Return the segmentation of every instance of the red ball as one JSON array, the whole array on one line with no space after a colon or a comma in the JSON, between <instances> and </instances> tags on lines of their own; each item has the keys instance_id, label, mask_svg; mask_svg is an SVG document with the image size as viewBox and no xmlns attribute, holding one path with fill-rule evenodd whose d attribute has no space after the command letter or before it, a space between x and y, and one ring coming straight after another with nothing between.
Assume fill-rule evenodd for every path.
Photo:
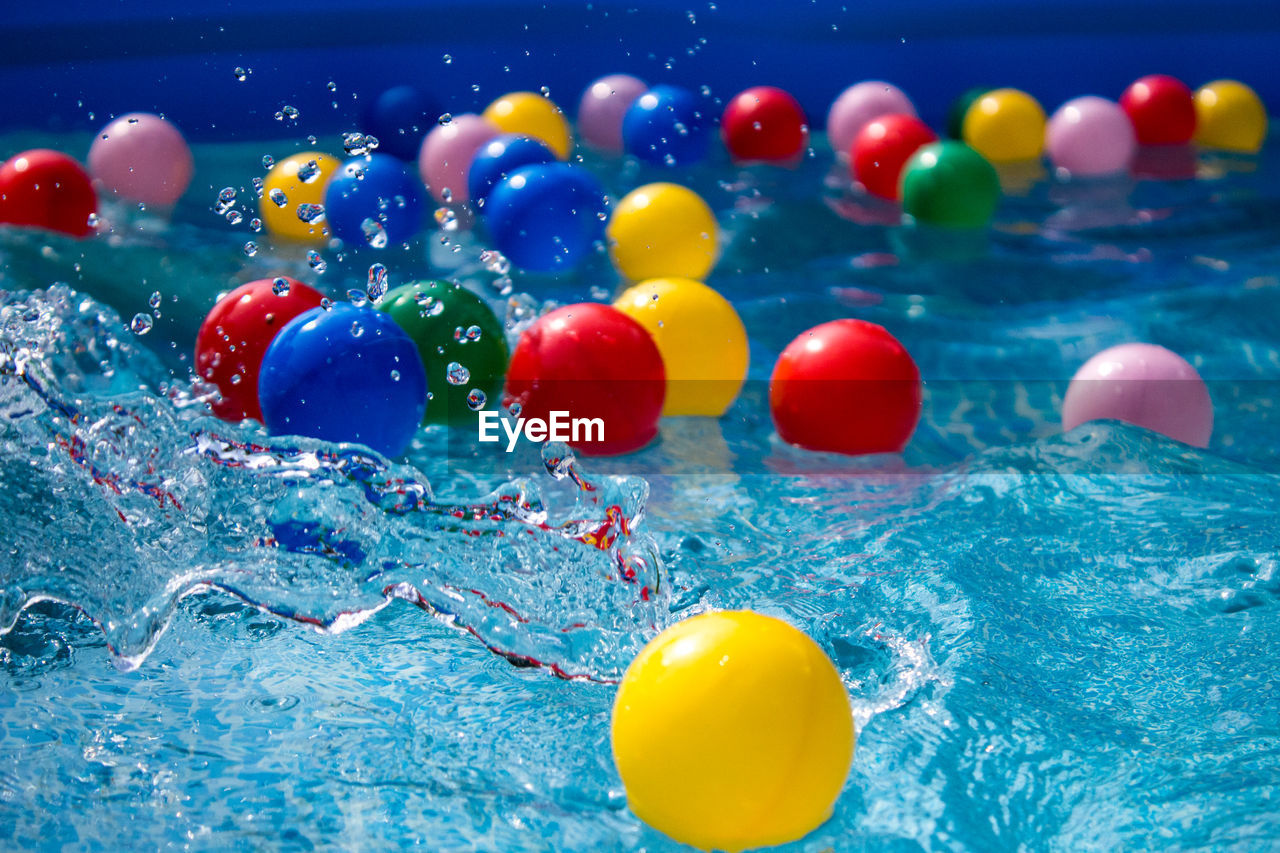
<instances>
[{"instance_id":1,"label":"red ball","mask_svg":"<svg viewBox=\"0 0 1280 853\"><path fill-rule=\"evenodd\" d=\"M508 369L505 405L520 404L519 418L548 420L551 412L565 412L567 418L603 420L603 441L597 433L581 432L577 441L568 440L569 446L591 455L614 455L639 450L656 436L666 392L665 371L661 356L649 333L635 320L611 306L592 302L564 306L541 317L520 336Z\"/></svg>"},{"instance_id":2,"label":"red ball","mask_svg":"<svg viewBox=\"0 0 1280 853\"><path fill-rule=\"evenodd\" d=\"M34 149L17 154L0 167L0 223L43 228L77 237L85 237L94 231L88 220L97 211L97 199L89 176L75 160L59 152L46 149Z\"/></svg>"},{"instance_id":3,"label":"red ball","mask_svg":"<svg viewBox=\"0 0 1280 853\"><path fill-rule=\"evenodd\" d=\"M923 145L937 141L937 137L931 129L916 117L900 114L889 114L877 118L865 124L855 138L849 151L852 176L873 195L895 201L900 197L899 183L902 171L907 161Z\"/></svg>"},{"instance_id":4,"label":"red ball","mask_svg":"<svg viewBox=\"0 0 1280 853\"><path fill-rule=\"evenodd\" d=\"M881 326L855 319L840 319L811 328L792 341L779 357L770 381L770 406L775 427L783 441L808 449L854 455L903 451L919 420L922 402L922 387L918 368L904 347Z\"/></svg>"},{"instance_id":5,"label":"red ball","mask_svg":"<svg viewBox=\"0 0 1280 853\"><path fill-rule=\"evenodd\" d=\"M788 93L775 87L761 86L748 89L731 99L724 112L721 125L722 138L732 157L739 161L790 162L800 157L808 141L807 121L802 109L796 100Z\"/></svg>"},{"instance_id":6,"label":"red ball","mask_svg":"<svg viewBox=\"0 0 1280 853\"><path fill-rule=\"evenodd\" d=\"M318 291L292 278L256 280L238 287L218 302L204 319L197 336L195 354L196 373L200 378L217 386L223 398L211 407L218 417L231 421L252 418L261 422L263 418L258 396L259 372L267 348L277 332L296 316L320 305L323 297ZM287 292L276 283L282 281L288 286Z\"/></svg>"},{"instance_id":7,"label":"red ball","mask_svg":"<svg viewBox=\"0 0 1280 853\"><path fill-rule=\"evenodd\" d=\"M1141 78L1130 85L1120 98L1120 105L1129 117L1134 127L1138 143L1142 145L1184 145L1192 139L1196 126L1196 114L1193 94L1187 86L1175 78L1165 75L1150 75Z\"/></svg>"}]
</instances>

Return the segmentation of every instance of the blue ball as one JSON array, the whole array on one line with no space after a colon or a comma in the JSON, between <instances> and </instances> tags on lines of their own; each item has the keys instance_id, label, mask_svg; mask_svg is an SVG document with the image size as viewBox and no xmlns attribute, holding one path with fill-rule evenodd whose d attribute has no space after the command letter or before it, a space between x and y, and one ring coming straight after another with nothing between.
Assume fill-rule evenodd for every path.
<instances>
[{"instance_id":1,"label":"blue ball","mask_svg":"<svg viewBox=\"0 0 1280 853\"><path fill-rule=\"evenodd\" d=\"M711 125L701 113L702 106L694 93L684 88L667 85L657 85L636 99L624 114L622 133L626 152L654 165L689 165L707 158Z\"/></svg>"},{"instance_id":2,"label":"blue ball","mask_svg":"<svg viewBox=\"0 0 1280 853\"><path fill-rule=\"evenodd\" d=\"M335 172L326 189L324 201L325 212L331 233L350 245L380 248L412 239L420 228L422 217L421 183L400 160L385 154L376 153L350 159Z\"/></svg>"},{"instance_id":3,"label":"blue ball","mask_svg":"<svg viewBox=\"0 0 1280 853\"><path fill-rule=\"evenodd\" d=\"M416 161L424 137L435 126L442 111L438 102L429 95L412 86L402 85L387 90L366 105L361 130L378 138L379 145L377 150L407 161Z\"/></svg>"},{"instance_id":4,"label":"blue ball","mask_svg":"<svg viewBox=\"0 0 1280 853\"><path fill-rule=\"evenodd\" d=\"M557 162L557 158L545 144L531 137L512 134L506 134L497 137L483 145L474 157L468 173L468 194L473 204L483 212L483 206L492 188L511 172L522 166Z\"/></svg>"},{"instance_id":5,"label":"blue ball","mask_svg":"<svg viewBox=\"0 0 1280 853\"><path fill-rule=\"evenodd\" d=\"M272 434L297 435L329 441L361 443L386 456L397 456L408 446L424 416L428 381L415 343L386 313L339 302L328 309L314 308L294 318L277 333L263 357L259 382L259 396L265 424Z\"/></svg>"},{"instance_id":6,"label":"blue ball","mask_svg":"<svg viewBox=\"0 0 1280 853\"><path fill-rule=\"evenodd\" d=\"M572 268L591 252L593 243L604 236L606 205L604 190L597 180L583 168L559 162L521 167L513 171L491 191L486 206L488 228L496 248L517 266L528 270L551 272Z\"/></svg>"}]
</instances>

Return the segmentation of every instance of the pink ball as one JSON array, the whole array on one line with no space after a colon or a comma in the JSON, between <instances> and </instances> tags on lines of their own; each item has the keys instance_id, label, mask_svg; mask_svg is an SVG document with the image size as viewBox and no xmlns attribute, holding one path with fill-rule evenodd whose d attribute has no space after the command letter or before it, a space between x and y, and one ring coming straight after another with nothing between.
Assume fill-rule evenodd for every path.
<instances>
[{"instance_id":1,"label":"pink ball","mask_svg":"<svg viewBox=\"0 0 1280 853\"><path fill-rule=\"evenodd\" d=\"M502 131L478 114L464 114L455 117L448 123L436 126L426 136L421 146L418 163L421 178L438 201L445 201L445 190L449 190L450 202L464 202L469 200L467 175L471 164L476 154L483 145Z\"/></svg>"},{"instance_id":2,"label":"pink ball","mask_svg":"<svg viewBox=\"0 0 1280 853\"><path fill-rule=\"evenodd\" d=\"M589 144L599 149L619 153L623 152L622 127L623 116L634 101L648 90L647 84L635 77L623 74L601 77L588 86L582 96L578 107L577 120L582 138Z\"/></svg>"},{"instance_id":3,"label":"pink ball","mask_svg":"<svg viewBox=\"0 0 1280 853\"><path fill-rule=\"evenodd\" d=\"M1121 107L1115 102L1096 96L1085 96L1068 101L1054 113L1046 128L1046 151L1054 166L1074 176L1096 176L1120 172L1128 167L1136 149L1136 139L1132 123Z\"/></svg>"},{"instance_id":4,"label":"pink ball","mask_svg":"<svg viewBox=\"0 0 1280 853\"><path fill-rule=\"evenodd\" d=\"M851 86L843 91L832 104L827 117L827 131L828 139L837 157L843 160L848 160L853 141L864 125L874 119L887 114L900 114L917 118L917 112L908 97L896 87L883 81L866 81Z\"/></svg>"},{"instance_id":5,"label":"pink ball","mask_svg":"<svg viewBox=\"0 0 1280 853\"><path fill-rule=\"evenodd\" d=\"M173 124L157 115L142 113L130 113L116 119L104 128L93 142L88 155L88 170L100 186L118 196L149 205L170 206L178 200L190 184L194 170L192 153L181 133Z\"/></svg>"},{"instance_id":6,"label":"pink ball","mask_svg":"<svg viewBox=\"0 0 1280 853\"><path fill-rule=\"evenodd\" d=\"M1213 407L1206 385L1193 367L1178 355L1162 347L1150 344L1134 343L1110 348L1088 360L1076 373L1069 386L1063 404L1063 429L1070 430L1082 423L1103 419L1113 419L1140 426L1197 447L1207 447L1213 428Z\"/></svg>"}]
</instances>

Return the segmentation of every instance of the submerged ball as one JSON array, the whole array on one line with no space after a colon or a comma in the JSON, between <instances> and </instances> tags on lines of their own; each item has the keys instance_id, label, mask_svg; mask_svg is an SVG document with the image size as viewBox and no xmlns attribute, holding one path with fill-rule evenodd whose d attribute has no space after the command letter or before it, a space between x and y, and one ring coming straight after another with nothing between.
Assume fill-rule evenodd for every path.
<instances>
[{"instance_id":1,"label":"submerged ball","mask_svg":"<svg viewBox=\"0 0 1280 853\"><path fill-rule=\"evenodd\" d=\"M733 158L740 162L790 163L800 159L807 145L809 137L807 119L798 102L788 93L776 87L758 86L743 91L730 100L724 111L721 122L721 134L726 147Z\"/></svg>"},{"instance_id":2,"label":"submerged ball","mask_svg":"<svg viewBox=\"0 0 1280 853\"><path fill-rule=\"evenodd\" d=\"M548 164L525 166L515 170L491 191L484 207L489 231L495 245L511 262L526 270L554 272L572 268L585 259L605 233L606 200L603 188L591 174L581 167L556 162Z\"/></svg>"},{"instance_id":3,"label":"submerged ball","mask_svg":"<svg viewBox=\"0 0 1280 853\"><path fill-rule=\"evenodd\" d=\"M194 171L193 157L189 146L176 126L160 116L143 113L130 113L118 118L103 128L93 142L88 155L88 171L102 187L119 197L151 205L172 206L188 188Z\"/></svg>"},{"instance_id":4,"label":"submerged ball","mask_svg":"<svg viewBox=\"0 0 1280 853\"><path fill-rule=\"evenodd\" d=\"M521 417L547 420L553 412L562 412L570 419L600 420L603 436L589 429L568 443L577 450L592 455L611 455L637 451L655 438L663 406L666 383L662 357L648 332L637 322L613 307L592 302L561 307L543 316L522 333L510 362L506 384L506 405L519 404Z\"/></svg>"},{"instance_id":5,"label":"submerged ball","mask_svg":"<svg viewBox=\"0 0 1280 853\"><path fill-rule=\"evenodd\" d=\"M87 236L95 230L89 219L97 212L97 198L88 174L75 160L59 152L46 149L33 149L15 155L0 167L0 224L37 227L77 237Z\"/></svg>"},{"instance_id":6,"label":"submerged ball","mask_svg":"<svg viewBox=\"0 0 1280 853\"><path fill-rule=\"evenodd\" d=\"M770 409L776 429L782 440L806 449L853 455L902 452L919 421L922 403L922 386L919 371L907 350L883 327L861 320L841 319L814 327L795 338L780 355L770 379Z\"/></svg>"},{"instance_id":7,"label":"submerged ball","mask_svg":"<svg viewBox=\"0 0 1280 853\"><path fill-rule=\"evenodd\" d=\"M903 211L918 222L935 226L959 228L981 228L989 222L998 204L1001 190L998 176L993 166L975 150L962 142L942 141L923 146L913 155L904 168L900 187Z\"/></svg>"},{"instance_id":8,"label":"submerged ball","mask_svg":"<svg viewBox=\"0 0 1280 853\"><path fill-rule=\"evenodd\" d=\"M623 139L626 152L649 164L671 166L689 166L707 158L709 141L708 122L702 112L702 105L694 93L684 88L668 85L658 85L637 98L623 117Z\"/></svg>"},{"instance_id":9,"label":"submerged ball","mask_svg":"<svg viewBox=\"0 0 1280 853\"><path fill-rule=\"evenodd\" d=\"M993 163L1033 160L1040 156L1044 143L1046 118L1043 108L1033 97L1023 91L1011 88L991 90L975 100L966 113L963 121L962 136L965 142Z\"/></svg>"},{"instance_id":10,"label":"submerged ball","mask_svg":"<svg viewBox=\"0 0 1280 853\"><path fill-rule=\"evenodd\" d=\"M616 74L599 78L586 88L579 103L577 118L578 127L584 141L595 148L614 153L621 153L623 149L622 125L625 114L635 100L648 90L648 85L638 78L624 74Z\"/></svg>"},{"instance_id":11,"label":"submerged ball","mask_svg":"<svg viewBox=\"0 0 1280 853\"><path fill-rule=\"evenodd\" d=\"M1129 118L1117 103L1095 96L1086 96L1073 99L1063 104L1053 115L1046 128L1046 153L1055 167L1074 177L1090 177L1116 173L1127 169L1136 151L1136 138Z\"/></svg>"},{"instance_id":12,"label":"submerged ball","mask_svg":"<svg viewBox=\"0 0 1280 853\"><path fill-rule=\"evenodd\" d=\"M320 306L323 295L307 285L290 278L279 277L253 281L240 286L218 301L208 314L200 327L195 344L195 371L200 378L215 385L222 398L212 404L213 413L224 420L263 419L258 397L259 376L264 354L277 333L298 315Z\"/></svg>"},{"instance_id":13,"label":"submerged ball","mask_svg":"<svg viewBox=\"0 0 1280 853\"><path fill-rule=\"evenodd\" d=\"M419 174L435 199L442 202L465 202L469 200L467 177L470 167L476 154L484 144L502 132L490 122L476 114L464 114L438 125L429 132L423 141L418 160Z\"/></svg>"},{"instance_id":14,"label":"submerged ball","mask_svg":"<svg viewBox=\"0 0 1280 853\"><path fill-rule=\"evenodd\" d=\"M379 304L379 310L391 317L412 339L424 365L431 397L427 403L425 417L426 423L460 425L475 423L477 411L494 408L498 403L509 354L502 324L483 299L460 285L442 281L413 282L391 290Z\"/></svg>"},{"instance_id":15,"label":"submerged ball","mask_svg":"<svg viewBox=\"0 0 1280 853\"><path fill-rule=\"evenodd\" d=\"M856 137L851 150L851 167L853 176L871 194L889 200L898 200L901 174L908 160L920 147L937 140L936 136L930 128L917 118L901 114L881 116L867 123Z\"/></svg>"},{"instance_id":16,"label":"submerged ball","mask_svg":"<svg viewBox=\"0 0 1280 853\"><path fill-rule=\"evenodd\" d=\"M502 96L491 103L484 111L483 117L504 133L525 135L540 140L561 160L567 160L573 148L573 139L570 126L559 107L548 98L531 92L516 92Z\"/></svg>"},{"instance_id":17,"label":"submerged ball","mask_svg":"<svg viewBox=\"0 0 1280 853\"><path fill-rule=\"evenodd\" d=\"M378 151L406 161L416 161L424 137L436 124L442 110L437 101L429 94L411 85L400 85L382 92L366 106L363 116L363 130L379 139Z\"/></svg>"},{"instance_id":18,"label":"submerged ball","mask_svg":"<svg viewBox=\"0 0 1280 853\"><path fill-rule=\"evenodd\" d=\"M1085 422L1106 419L1118 420L1148 429L1197 447L1207 447L1213 428L1213 407L1206 385L1193 367L1178 355L1165 348L1151 344L1133 343L1110 348L1089 359L1072 378L1063 403L1063 430L1070 430Z\"/></svg>"},{"instance_id":19,"label":"submerged ball","mask_svg":"<svg viewBox=\"0 0 1280 853\"><path fill-rule=\"evenodd\" d=\"M628 806L636 816L677 841L699 848L733 851L782 844L802 837L829 819L851 766L856 733L847 692L832 661L810 637L781 620L747 611L725 611L696 615L665 630L645 647L626 670L614 702L611 735L614 758L627 793Z\"/></svg>"},{"instance_id":20,"label":"submerged ball","mask_svg":"<svg viewBox=\"0 0 1280 853\"><path fill-rule=\"evenodd\" d=\"M842 160L848 157L854 140L865 124L882 115L893 114L916 116L917 112L910 100L899 88L882 81L863 81L847 88L834 101L827 115L827 133L829 142L836 156Z\"/></svg>"},{"instance_id":21,"label":"submerged ball","mask_svg":"<svg viewBox=\"0 0 1280 853\"><path fill-rule=\"evenodd\" d=\"M696 192L681 185L661 182L642 186L623 197L614 208L607 230L611 260L620 273L633 281L669 276L696 279L704 279L714 266L718 256L718 225L712 209Z\"/></svg>"},{"instance_id":22,"label":"submerged ball","mask_svg":"<svg viewBox=\"0 0 1280 853\"><path fill-rule=\"evenodd\" d=\"M1142 145L1183 145L1191 141L1196 129L1196 109L1192 93L1185 84L1171 76L1158 74L1143 77L1131 84L1124 92L1119 103L1132 122L1138 143Z\"/></svg>"},{"instance_id":23,"label":"submerged ball","mask_svg":"<svg viewBox=\"0 0 1280 853\"><path fill-rule=\"evenodd\" d=\"M667 383L663 416L721 416L734 402L746 377L749 360L747 333L738 314L725 298L705 284L685 278L658 278L642 282L625 291L615 303L615 307L641 324L653 338L663 361Z\"/></svg>"},{"instance_id":24,"label":"submerged ball","mask_svg":"<svg viewBox=\"0 0 1280 853\"><path fill-rule=\"evenodd\" d=\"M471 164L468 174L468 194L474 205L483 213L483 205L492 189L511 172L522 166L549 163L556 161L554 153L542 142L532 137L513 134L504 134L487 141L477 152Z\"/></svg>"},{"instance_id":25,"label":"submerged ball","mask_svg":"<svg viewBox=\"0 0 1280 853\"><path fill-rule=\"evenodd\" d=\"M1216 80L1201 87L1195 92L1196 124L1194 141L1202 147L1256 154L1260 150L1267 134L1268 120L1265 107L1255 91L1243 83L1232 80Z\"/></svg>"},{"instance_id":26,"label":"submerged ball","mask_svg":"<svg viewBox=\"0 0 1280 853\"><path fill-rule=\"evenodd\" d=\"M263 194L259 202L260 216L268 231L277 237L300 242L321 243L329 237L325 217L316 215L314 208L323 206L325 190L329 179L339 166L339 161L323 153L311 151L292 155L274 164L264 180Z\"/></svg>"},{"instance_id":27,"label":"submerged ball","mask_svg":"<svg viewBox=\"0 0 1280 853\"><path fill-rule=\"evenodd\" d=\"M259 382L259 396L264 422L272 434L301 436L335 442L361 443L386 456L399 456L411 441L423 417L427 388L425 372L413 341L389 316L371 308L339 303L328 309L314 308L295 317L274 338L263 357Z\"/></svg>"},{"instance_id":28,"label":"submerged ball","mask_svg":"<svg viewBox=\"0 0 1280 853\"><path fill-rule=\"evenodd\" d=\"M421 185L403 161L388 154L375 153L351 159L341 165L328 183L324 198L325 212L331 233L349 245L382 248L410 241L417 233L422 221Z\"/></svg>"}]
</instances>

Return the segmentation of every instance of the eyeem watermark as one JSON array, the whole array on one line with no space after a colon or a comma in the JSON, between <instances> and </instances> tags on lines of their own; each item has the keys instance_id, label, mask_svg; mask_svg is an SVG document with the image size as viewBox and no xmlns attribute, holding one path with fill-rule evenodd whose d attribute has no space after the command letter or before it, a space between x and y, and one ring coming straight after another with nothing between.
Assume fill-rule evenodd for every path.
<instances>
[{"instance_id":1,"label":"eyeem watermark","mask_svg":"<svg viewBox=\"0 0 1280 853\"><path fill-rule=\"evenodd\" d=\"M502 418L498 411L483 411L479 413L478 426L478 438L480 442L493 443L501 441L500 427L507 437L506 452L512 452L521 435L528 441L540 443L544 441L581 442L604 442L604 421L600 418L571 418L569 412L556 410L549 413L549 419L519 417L513 421Z\"/></svg>"}]
</instances>

